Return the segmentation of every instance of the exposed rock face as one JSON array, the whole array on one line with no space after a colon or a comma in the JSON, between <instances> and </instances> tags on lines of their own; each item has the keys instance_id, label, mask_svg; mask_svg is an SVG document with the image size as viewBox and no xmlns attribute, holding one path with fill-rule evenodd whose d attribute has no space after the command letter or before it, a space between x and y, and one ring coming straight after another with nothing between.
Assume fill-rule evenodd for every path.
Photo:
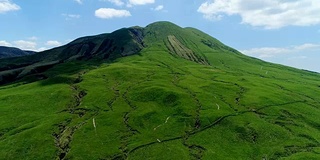
<instances>
[{"instance_id":1,"label":"exposed rock face","mask_svg":"<svg viewBox=\"0 0 320 160\"><path fill-rule=\"evenodd\" d=\"M191 50L185 46L174 36L170 35L171 36L168 36L169 45L167 45L167 46L172 54L174 54L178 55L178 56L188 60L196 62L202 64L209 65L209 63L204 58L199 55L195 53Z\"/></svg>"}]
</instances>

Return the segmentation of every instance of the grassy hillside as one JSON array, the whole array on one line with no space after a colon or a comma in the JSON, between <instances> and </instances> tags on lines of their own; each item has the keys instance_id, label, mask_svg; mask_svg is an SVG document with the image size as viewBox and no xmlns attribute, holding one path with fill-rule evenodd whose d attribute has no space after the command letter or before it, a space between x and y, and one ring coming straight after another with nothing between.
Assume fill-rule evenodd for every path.
<instances>
[{"instance_id":1,"label":"grassy hillside","mask_svg":"<svg viewBox=\"0 0 320 160\"><path fill-rule=\"evenodd\" d=\"M58 64L42 73L44 80L34 80L34 76L30 75L16 82L0 86L0 156L4 159L157 159L294 159L320 159L320 96L320 75L318 74L269 63L245 56L215 39L193 28L182 28L167 22L153 23L143 29L143 49L136 54L112 60L96 58L86 60L74 60Z\"/></svg>"}]
</instances>

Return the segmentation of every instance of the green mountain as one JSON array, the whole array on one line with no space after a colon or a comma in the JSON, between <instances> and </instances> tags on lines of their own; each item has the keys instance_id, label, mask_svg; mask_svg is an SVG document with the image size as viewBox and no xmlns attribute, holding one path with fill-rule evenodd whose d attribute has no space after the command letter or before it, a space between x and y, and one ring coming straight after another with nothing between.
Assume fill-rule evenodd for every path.
<instances>
[{"instance_id":1,"label":"green mountain","mask_svg":"<svg viewBox=\"0 0 320 160\"><path fill-rule=\"evenodd\" d=\"M24 56L33 54L36 52L30 51L24 51L20 49L12 47L10 47L0 46L0 59L14 57Z\"/></svg>"},{"instance_id":2,"label":"green mountain","mask_svg":"<svg viewBox=\"0 0 320 160\"><path fill-rule=\"evenodd\" d=\"M320 153L320 78L320 74L269 63L246 56L202 32L193 28L182 28L168 22L157 22L143 28L139 27L123 28L112 33L80 38L66 45L29 56L0 60L0 111L1 115L0 128L0 158L6 159L162 159L320 159Z\"/></svg>"}]
</instances>

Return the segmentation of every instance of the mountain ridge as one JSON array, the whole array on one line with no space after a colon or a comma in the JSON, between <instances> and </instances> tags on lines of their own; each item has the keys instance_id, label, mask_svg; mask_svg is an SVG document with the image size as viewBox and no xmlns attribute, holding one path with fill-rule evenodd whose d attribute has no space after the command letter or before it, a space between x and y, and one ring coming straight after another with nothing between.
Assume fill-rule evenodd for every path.
<instances>
[{"instance_id":1,"label":"mountain ridge","mask_svg":"<svg viewBox=\"0 0 320 160\"><path fill-rule=\"evenodd\" d=\"M14 57L26 56L29 55L34 54L37 52L31 51L25 51L15 47L0 46L0 59Z\"/></svg>"},{"instance_id":2,"label":"mountain ridge","mask_svg":"<svg viewBox=\"0 0 320 160\"><path fill-rule=\"evenodd\" d=\"M25 76L34 72L39 72L37 68L41 67L41 71L46 68L48 69L54 65L74 60L81 59L87 60L92 59L107 59L112 61L118 58L138 53L143 49L148 49L148 46L155 46L154 42L161 46L165 45L168 51L175 56L183 57L186 59L204 64L208 64L205 56L201 53L206 51L199 50L199 47L195 45L195 42L181 38L181 35L188 36L193 35L193 38L201 39L202 43L212 49L221 50L225 49L234 51L234 53L241 54L232 48L226 46L217 40L196 29L186 28L182 28L170 22L156 22L148 25L144 28L135 26L136 27L122 28L111 33L101 34L93 36L88 36L79 38L65 45L31 55L27 57L9 58L1 61L0 66L0 84L5 83L14 79L20 79ZM13 70L10 73L4 72L9 70ZM158 34L160 33L167 33L165 34Z\"/></svg>"}]
</instances>

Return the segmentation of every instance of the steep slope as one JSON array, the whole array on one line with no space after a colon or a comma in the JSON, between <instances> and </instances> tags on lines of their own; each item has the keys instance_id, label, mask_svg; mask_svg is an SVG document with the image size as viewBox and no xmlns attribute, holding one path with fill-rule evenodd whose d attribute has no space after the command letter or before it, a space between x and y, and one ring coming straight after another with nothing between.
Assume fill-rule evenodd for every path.
<instances>
[{"instance_id":1,"label":"steep slope","mask_svg":"<svg viewBox=\"0 0 320 160\"><path fill-rule=\"evenodd\" d=\"M0 86L0 111L1 115L0 128L0 157L7 159L224 159L319 159L320 155L320 119L320 91L319 74L268 63L245 56L215 39L193 28L182 28L168 22L158 22L141 29L137 37L143 37L143 39L114 41L120 50L96 52L102 47L109 48L107 43L99 47L88 47L87 54L82 54L83 44L100 44L105 40L95 41L97 37L88 37L79 39L66 46L79 46L62 52L65 46L56 49L56 57L66 57L64 61L43 72L44 80L30 81L28 76L18 82ZM120 49L122 45L130 43L141 49L133 50ZM109 54L114 56L114 60L102 58ZM131 56L122 57L121 53L130 53Z\"/></svg>"},{"instance_id":2,"label":"steep slope","mask_svg":"<svg viewBox=\"0 0 320 160\"><path fill-rule=\"evenodd\" d=\"M12 47L10 47L0 46L0 59L5 58L16 57L30 55L35 53L36 52L28 51L24 51L20 49Z\"/></svg>"},{"instance_id":3,"label":"steep slope","mask_svg":"<svg viewBox=\"0 0 320 160\"><path fill-rule=\"evenodd\" d=\"M39 74L55 65L74 60L100 60L102 59L110 61L116 60L118 58L138 53L143 49L152 49L157 46L162 51L165 47L174 57L180 57L203 64L209 65L209 63L203 53L210 52L213 50L221 51L228 50L235 52L232 48L226 46L217 40L195 29L188 28L184 29L176 25L169 22L160 22L151 24L144 28L138 27L124 28L113 32L109 34L104 34L80 38L66 45L46 51L41 52L27 57L9 58L0 61L0 84L4 84L16 80L18 80L28 75L37 74L41 75L37 77L43 77L43 75Z\"/></svg>"},{"instance_id":4,"label":"steep slope","mask_svg":"<svg viewBox=\"0 0 320 160\"><path fill-rule=\"evenodd\" d=\"M8 83L17 79L21 79L27 75L33 74L40 73L50 68L55 65L74 60L103 59L113 60L120 57L131 55L137 53L142 49L144 45L142 41L142 33L141 28L137 27L131 27L133 28L121 29L116 31L110 34L103 34L99 35L80 38L66 45L46 51L35 54L27 57L11 58L0 61L0 84Z\"/></svg>"}]
</instances>

